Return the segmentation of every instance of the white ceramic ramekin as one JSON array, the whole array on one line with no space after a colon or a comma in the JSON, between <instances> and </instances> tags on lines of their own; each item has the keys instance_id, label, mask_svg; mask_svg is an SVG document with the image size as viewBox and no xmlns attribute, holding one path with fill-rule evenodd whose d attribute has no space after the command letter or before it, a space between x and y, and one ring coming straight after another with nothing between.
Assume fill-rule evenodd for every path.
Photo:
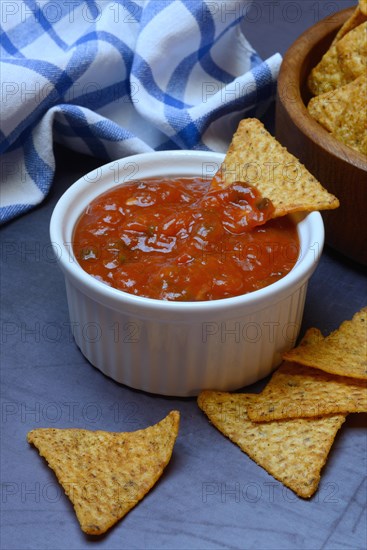
<instances>
[{"instance_id":1,"label":"white ceramic ramekin","mask_svg":"<svg viewBox=\"0 0 367 550\"><path fill-rule=\"evenodd\" d=\"M224 157L220 154L207 152L173 151L137 155L109 163L82 177L67 190L55 207L50 224L50 236L54 251L65 278L70 317L76 343L90 363L115 380L134 388L163 395L194 396L204 389L235 390L267 376L280 362L282 353L293 346L300 330L308 281L319 260L324 242L324 229L321 216L317 211L300 217L297 221L301 250L299 259L294 267L286 276L270 286L246 295L214 301L192 302L170 302L135 296L107 286L86 273L79 265L73 253L72 244L74 226L86 206L98 195L126 181L157 176L198 176L211 177L218 169Z\"/></svg>"}]
</instances>

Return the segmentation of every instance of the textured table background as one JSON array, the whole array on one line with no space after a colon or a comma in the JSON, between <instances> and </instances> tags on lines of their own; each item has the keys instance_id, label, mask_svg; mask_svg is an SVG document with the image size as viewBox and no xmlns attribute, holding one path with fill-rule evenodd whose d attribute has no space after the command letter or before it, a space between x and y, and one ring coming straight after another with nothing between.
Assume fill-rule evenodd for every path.
<instances>
[{"instance_id":1,"label":"textured table background","mask_svg":"<svg viewBox=\"0 0 367 550\"><path fill-rule=\"evenodd\" d=\"M366 502L365 465L367 446L364 415L350 415L338 435L323 473L318 493L309 501L301 500L266 473L211 426L197 407L194 399L173 399L145 394L117 384L89 365L77 349L71 337L63 279L52 255L48 232L50 216L57 199L71 183L101 162L58 149L56 179L50 196L39 208L4 227L1 234L2 333L1 370L2 398L1 434L1 479L2 483L1 548L19 550L27 549L70 550L97 547L109 549L156 548L183 549L216 548L261 549L363 549L367 543L365 506ZM145 427L160 420L173 408L181 411L181 428L172 460L160 482L132 512L105 536L97 539L82 535L71 505L60 488L53 473L26 441L26 433L34 427L49 426L130 431ZM366 277L363 268L325 248L321 262L309 285L302 330L310 326L317 326L326 334L366 304ZM303 30L331 12L351 6L353 2L339 0L334 2L301 1L257 2L245 16L246 35L264 58L276 51L282 53Z\"/></svg>"}]
</instances>

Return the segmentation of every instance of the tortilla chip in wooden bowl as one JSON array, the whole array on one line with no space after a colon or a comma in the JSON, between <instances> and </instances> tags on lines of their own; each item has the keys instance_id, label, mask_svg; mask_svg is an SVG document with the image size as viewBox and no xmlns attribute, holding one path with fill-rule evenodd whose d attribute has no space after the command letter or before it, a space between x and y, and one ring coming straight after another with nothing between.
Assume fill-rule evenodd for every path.
<instances>
[{"instance_id":1,"label":"tortilla chip in wooden bowl","mask_svg":"<svg viewBox=\"0 0 367 550\"><path fill-rule=\"evenodd\" d=\"M367 73L360 76L351 82L337 89L317 96L311 99L307 107L311 116L340 141L344 143L367 156L367 110L366 106L367 100Z\"/></svg>"},{"instance_id":2,"label":"tortilla chip in wooden bowl","mask_svg":"<svg viewBox=\"0 0 367 550\"><path fill-rule=\"evenodd\" d=\"M361 117L358 122L357 109L344 112L345 126L339 125L332 133L312 117L307 107L313 94L333 90L335 95L327 97L327 103L331 98L336 100L336 111L342 110L339 93L340 86L353 82L354 76L363 65L365 46L363 31L367 18L365 11L365 5L362 1L357 7L344 10L320 21L303 33L288 50L284 56L278 80L276 112L276 136L279 142L295 155L328 191L339 199L340 207L335 211L327 211L322 212L326 232L325 237L326 243L346 256L362 264L367 265L367 217L364 212L367 202L367 157L364 153L367 130L363 116L363 94L358 102ZM341 78L338 57L338 51L348 75ZM357 37L356 55L350 52L350 38ZM323 86L316 78L316 74L322 79L329 80L327 85ZM325 63L324 56L331 67L317 68L319 63ZM325 110L325 118L333 108L330 104ZM321 100L318 111L325 107L325 99ZM314 82L311 86L313 93L309 89L310 77ZM336 78L337 86L330 85ZM345 91L341 91L341 95L345 96ZM359 126L355 129L356 121ZM345 144L350 142L351 146Z\"/></svg>"}]
</instances>

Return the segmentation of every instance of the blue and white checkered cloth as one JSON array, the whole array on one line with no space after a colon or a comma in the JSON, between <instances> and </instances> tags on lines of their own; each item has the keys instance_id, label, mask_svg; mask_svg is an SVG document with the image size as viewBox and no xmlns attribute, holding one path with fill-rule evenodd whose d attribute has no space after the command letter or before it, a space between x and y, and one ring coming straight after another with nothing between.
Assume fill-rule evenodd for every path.
<instances>
[{"instance_id":1,"label":"blue and white checkered cloth","mask_svg":"<svg viewBox=\"0 0 367 550\"><path fill-rule=\"evenodd\" d=\"M273 96L281 58L278 54L263 62L249 44L242 32L250 2L245 0L2 0L1 5L1 150L1 221L7 221L39 204L47 194L52 183L55 169L53 142L58 142L76 151L94 156L107 161L142 152L171 149L207 149L224 152L240 119L246 116L259 116Z\"/></svg>"}]
</instances>

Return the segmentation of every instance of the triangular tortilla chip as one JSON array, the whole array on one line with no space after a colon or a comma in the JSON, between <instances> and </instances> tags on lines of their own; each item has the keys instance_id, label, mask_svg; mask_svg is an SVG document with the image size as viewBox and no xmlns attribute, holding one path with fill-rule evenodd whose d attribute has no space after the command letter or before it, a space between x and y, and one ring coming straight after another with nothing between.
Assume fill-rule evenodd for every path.
<instances>
[{"instance_id":1,"label":"triangular tortilla chip","mask_svg":"<svg viewBox=\"0 0 367 550\"><path fill-rule=\"evenodd\" d=\"M366 105L367 95L367 75L358 78L350 84L349 102L341 116L338 119L332 132L332 135L341 142L367 156L367 109ZM337 89L335 95L340 91Z\"/></svg>"},{"instance_id":2,"label":"triangular tortilla chip","mask_svg":"<svg viewBox=\"0 0 367 550\"><path fill-rule=\"evenodd\" d=\"M336 43L333 43L324 55L321 60L311 71L307 81L308 87L312 94L315 96L329 92L346 84L347 82L342 73L339 66L336 47Z\"/></svg>"},{"instance_id":3,"label":"triangular tortilla chip","mask_svg":"<svg viewBox=\"0 0 367 550\"><path fill-rule=\"evenodd\" d=\"M285 361L273 375L271 379L262 392L256 395L248 408L248 416L253 422L272 421L281 419L302 418L323 416L331 414L345 414L359 412L367 412L367 385L366 381L329 374L315 369ZM300 345L305 345L323 340L321 333L316 329L309 329Z\"/></svg>"},{"instance_id":4,"label":"triangular tortilla chip","mask_svg":"<svg viewBox=\"0 0 367 550\"><path fill-rule=\"evenodd\" d=\"M337 415L313 419L301 419L260 423L250 422L246 411L254 398L252 394L234 394L219 392L205 391L198 396L198 405L206 414L215 427L236 444L252 459L274 477L303 498L309 498L316 490L319 483L321 470L324 465L337 432L345 420L345 415Z\"/></svg>"},{"instance_id":5,"label":"triangular tortilla chip","mask_svg":"<svg viewBox=\"0 0 367 550\"><path fill-rule=\"evenodd\" d=\"M362 75L351 82L337 89L324 94L321 94L311 99L307 108L311 116L316 120L337 139L352 148L367 156L367 111L366 107L367 89L367 72L366 75Z\"/></svg>"},{"instance_id":6,"label":"triangular tortilla chip","mask_svg":"<svg viewBox=\"0 0 367 550\"><path fill-rule=\"evenodd\" d=\"M240 123L230 145L219 174L214 179L214 186L227 186L237 181L245 182L256 188L263 198L270 199L275 208L272 218L294 212L333 209L339 206L338 199L326 191L322 186L293 155L288 152L271 134L267 132L262 123L256 119L244 119Z\"/></svg>"},{"instance_id":7,"label":"triangular tortilla chip","mask_svg":"<svg viewBox=\"0 0 367 550\"><path fill-rule=\"evenodd\" d=\"M333 44L337 42L353 29L361 24L366 21L367 17L367 0L360 0L358 5L352 14L345 22L339 30L334 39Z\"/></svg>"},{"instance_id":8,"label":"triangular tortilla chip","mask_svg":"<svg viewBox=\"0 0 367 550\"><path fill-rule=\"evenodd\" d=\"M359 8L362 13L367 16L367 0L359 0Z\"/></svg>"},{"instance_id":9,"label":"triangular tortilla chip","mask_svg":"<svg viewBox=\"0 0 367 550\"><path fill-rule=\"evenodd\" d=\"M40 428L29 432L27 438L39 451L54 471L59 481L73 505L82 530L87 534L98 535L104 533L138 503L156 483L170 459L178 432L179 422L179 413L173 410L167 417L153 426L135 432L119 433L73 429Z\"/></svg>"},{"instance_id":10,"label":"triangular tortilla chip","mask_svg":"<svg viewBox=\"0 0 367 550\"><path fill-rule=\"evenodd\" d=\"M367 21L351 31L336 44L339 66L347 81L351 81L360 76L366 74L367 70Z\"/></svg>"},{"instance_id":11,"label":"triangular tortilla chip","mask_svg":"<svg viewBox=\"0 0 367 550\"><path fill-rule=\"evenodd\" d=\"M339 328L326 337L323 341L306 345L301 345L283 354L283 358L289 361L292 361L336 375L366 380L367 378L367 306L354 315L352 320L344 321Z\"/></svg>"},{"instance_id":12,"label":"triangular tortilla chip","mask_svg":"<svg viewBox=\"0 0 367 550\"><path fill-rule=\"evenodd\" d=\"M333 91L313 97L310 101L307 108L311 116L315 119L330 132L334 132L343 122L343 119L347 119L350 112L353 112L358 109L354 107L355 100L359 95L366 104L367 79L367 75L362 75L351 82Z\"/></svg>"},{"instance_id":13,"label":"triangular tortilla chip","mask_svg":"<svg viewBox=\"0 0 367 550\"><path fill-rule=\"evenodd\" d=\"M358 49L358 40L359 45L362 49L361 53L363 58L363 51L365 47L363 40L363 32L359 27L366 21L367 17L357 8L352 20L347 22L340 30L330 47L323 56L321 60L312 70L308 78L308 86L313 95L317 95L329 92L346 84L361 74L363 74L363 64L352 62L353 57L354 43ZM344 64L340 62L341 60L340 56L344 57ZM357 58L362 58L358 54Z\"/></svg>"}]
</instances>

